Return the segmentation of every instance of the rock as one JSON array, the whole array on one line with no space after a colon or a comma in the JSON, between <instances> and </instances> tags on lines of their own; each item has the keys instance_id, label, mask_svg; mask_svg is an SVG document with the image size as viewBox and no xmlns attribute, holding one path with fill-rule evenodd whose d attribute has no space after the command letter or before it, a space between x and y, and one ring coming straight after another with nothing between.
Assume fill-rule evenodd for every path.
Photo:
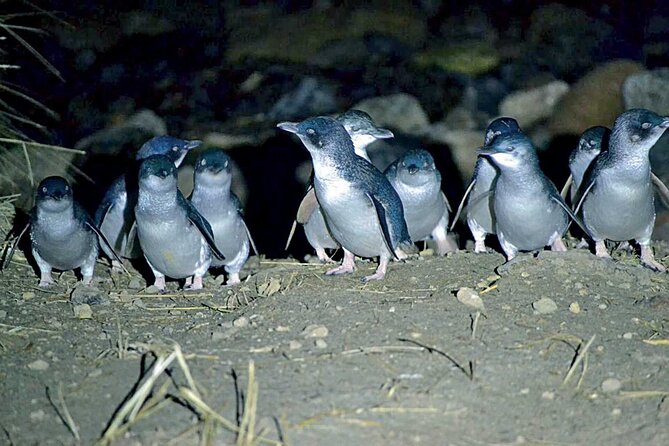
<instances>
[{"instance_id":1,"label":"rock","mask_svg":"<svg viewBox=\"0 0 669 446\"><path fill-rule=\"evenodd\" d=\"M578 302L572 302L569 307L569 311L574 314L578 314L582 311Z\"/></svg>"},{"instance_id":2,"label":"rock","mask_svg":"<svg viewBox=\"0 0 669 446\"><path fill-rule=\"evenodd\" d=\"M0 320L4 320L7 316L7 311L3 310L0 310Z\"/></svg>"},{"instance_id":3,"label":"rock","mask_svg":"<svg viewBox=\"0 0 669 446\"><path fill-rule=\"evenodd\" d=\"M291 340L289 343L289 349L292 350L297 350L301 348L302 348L302 343L298 341L294 340Z\"/></svg>"},{"instance_id":4,"label":"rock","mask_svg":"<svg viewBox=\"0 0 669 446\"><path fill-rule=\"evenodd\" d=\"M316 347L320 349L324 349L327 348L328 344L324 340L319 338L320 339L316 339L315 344Z\"/></svg>"},{"instance_id":5,"label":"rock","mask_svg":"<svg viewBox=\"0 0 669 446\"><path fill-rule=\"evenodd\" d=\"M109 305L110 303L109 296L97 288L89 286L84 286L80 284L71 292L70 301L75 306L84 304L91 305Z\"/></svg>"},{"instance_id":6,"label":"rock","mask_svg":"<svg viewBox=\"0 0 669 446\"><path fill-rule=\"evenodd\" d=\"M329 332L328 328L323 325L311 324L304 328L302 332L302 336L306 338L323 338L328 336Z\"/></svg>"},{"instance_id":7,"label":"rock","mask_svg":"<svg viewBox=\"0 0 669 446\"><path fill-rule=\"evenodd\" d=\"M414 63L420 67L425 68L435 67L448 72L474 76L481 75L489 72L498 67L500 60L499 55L494 46L484 40L453 44L443 47L439 47L429 48L417 54L414 58Z\"/></svg>"},{"instance_id":8,"label":"rock","mask_svg":"<svg viewBox=\"0 0 669 446\"><path fill-rule=\"evenodd\" d=\"M40 371L44 371L48 369L49 367L49 363L43 360L39 359L30 363L27 367L31 370Z\"/></svg>"},{"instance_id":9,"label":"rock","mask_svg":"<svg viewBox=\"0 0 669 446\"><path fill-rule=\"evenodd\" d=\"M133 277L130 281L128 285L128 288L135 290L137 290L143 288L143 286L142 282L139 278L135 277Z\"/></svg>"},{"instance_id":10,"label":"rock","mask_svg":"<svg viewBox=\"0 0 669 446\"><path fill-rule=\"evenodd\" d=\"M552 299L545 297L543 297L533 303L532 306L535 311L540 314L549 314L555 312L558 308L556 303Z\"/></svg>"},{"instance_id":11,"label":"rock","mask_svg":"<svg viewBox=\"0 0 669 446\"><path fill-rule=\"evenodd\" d=\"M161 291L158 287L154 285L150 285L144 290L145 294L157 294L161 293Z\"/></svg>"},{"instance_id":12,"label":"rock","mask_svg":"<svg viewBox=\"0 0 669 446\"><path fill-rule=\"evenodd\" d=\"M569 92L562 97L556 106L553 115L549 121L549 129L553 135L579 135L589 127L600 125L611 127L616 118L623 110L621 87L627 77L643 70L643 66L636 62L625 60L618 60L599 65L573 84Z\"/></svg>"},{"instance_id":13,"label":"rock","mask_svg":"<svg viewBox=\"0 0 669 446\"><path fill-rule=\"evenodd\" d=\"M662 68L630 75L624 82L622 86L622 92L624 105L625 109L638 108L645 108L653 111L661 115L669 115L669 68Z\"/></svg>"},{"instance_id":14,"label":"rock","mask_svg":"<svg viewBox=\"0 0 669 446\"><path fill-rule=\"evenodd\" d=\"M583 9L570 7L555 3L536 8L529 18L530 24L526 32L526 40L529 47L526 52L536 66L550 70L558 79L580 74L585 70L592 66L594 57L600 50L603 40L612 35L612 28L605 23L587 15Z\"/></svg>"},{"instance_id":15,"label":"rock","mask_svg":"<svg viewBox=\"0 0 669 446\"><path fill-rule=\"evenodd\" d=\"M35 293L31 291L26 292L22 293L22 298L25 300L30 300L34 298L35 298Z\"/></svg>"},{"instance_id":16,"label":"rock","mask_svg":"<svg viewBox=\"0 0 669 446\"><path fill-rule=\"evenodd\" d=\"M549 118L552 114L555 106L559 99L569 91L569 85L563 81L558 80L536 88L513 92L501 101L499 108L500 115L514 117L518 122L521 128L526 129L545 119Z\"/></svg>"},{"instance_id":17,"label":"rock","mask_svg":"<svg viewBox=\"0 0 669 446\"><path fill-rule=\"evenodd\" d=\"M485 312L484 303L480 297L472 288L462 287L457 291L456 296L457 300L461 303L478 311Z\"/></svg>"},{"instance_id":18,"label":"rock","mask_svg":"<svg viewBox=\"0 0 669 446\"><path fill-rule=\"evenodd\" d=\"M93 313L91 308L90 305L83 303L85 304L74 305L73 307L74 315L79 319L92 319L92 317Z\"/></svg>"},{"instance_id":19,"label":"rock","mask_svg":"<svg viewBox=\"0 0 669 446\"><path fill-rule=\"evenodd\" d=\"M233 327L240 328L247 327L249 324L249 319L245 316L241 316L233 321Z\"/></svg>"},{"instance_id":20,"label":"rock","mask_svg":"<svg viewBox=\"0 0 669 446\"><path fill-rule=\"evenodd\" d=\"M448 145L454 162L458 169L462 177L467 179L471 178L477 158L477 150L483 143L484 132L479 130L456 130L448 128L442 123L436 123L429 126L424 132L424 137L433 143Z\"/></svg>"},{"instance_id":21,"label":"rock","mask_svg":"<svg viewBox=\"0 0 669 446\"><path fill-rule=\"evenodd\" d=\"M613 393L618 392L621 388L622 384L621 384L620 380L619 380L615 378L609 378L605 380L604 380L601 385L602 391L604 393Z\"/></svg>"},{"instance_id":22,"label":"rock","mask_svg":"<svg viewBox=\"0 0 669 446\"><path fill-rule=\"evenodd\" d=\"M75 144L75 148L97 154L114 155L121 153L124 147L128 147L137 150L144 142L153 137L167 134L167 128L165 122L151 110L140 110L121 123L98 131L82 139Z\"/></svg>"},{"instance_id":23,"label":"rock","mask_svg":"<svg viewBox=\"0 0 669 446\"><path fill-rule=\"evenodd\" d=\"M38 410L30 412L29 417L32 422L39 422L43 421L46 417L46 412L42 409L38 409Z\"/></svg>"},{"instance_id":24,"label":"rock","mask_svg":"<svg viewBox=\"0 0 669 446\"><path fill-rule=\"evenodd\" d=\"M405 93L399 93L391 95L366 99L356 104L353 108L367 112L378 126L385 127L404 133L416 135L420 135L426 128L429 124L429 119L427 114L419 102L415 97Z\"/></svg>"},{"instance_id":25,"label":"rock","mask_svg":"<svg viewBox=\"0 0 669 446\"><path fill-rule=\"evenodd\" d=\"M268 113L268 118L275 121L292 120L294 121L303 119L311 116L331 113L338 110L334 88L324 81L313 77L307 77L302 79L295 89L283 95L272 107Z\"/></svg>"}]
</instances>

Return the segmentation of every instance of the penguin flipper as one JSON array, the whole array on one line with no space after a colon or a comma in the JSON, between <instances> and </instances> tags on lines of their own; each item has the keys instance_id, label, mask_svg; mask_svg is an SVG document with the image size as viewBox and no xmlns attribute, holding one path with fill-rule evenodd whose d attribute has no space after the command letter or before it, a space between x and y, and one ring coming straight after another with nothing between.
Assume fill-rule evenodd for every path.
<instances>
[{"instance_id":1,"label":"penguin flipper","mask_svg":"<svg viewBox=\"0 0 669 446\"><path fill-rule=\"evenodd\" d=\"M285 246L286 247L283 249L287 251L294 235L297 225L297 220L294 220Z\"/></svg>"},{"instance_id":2,"label":"penguin flipper","mask_svg":"<svg viewBox=\"0 0 669 446\"><path fill-rule=\"evenodd\" d=\"M573 175L570 174L563 187L560 194L563 199L566 200L568 194L573 184Z\"/></svg>"},{"instance_id":3,"label":"penguin flipper","mask_svg":"<svg viewBox=\"0 0 669 446\"><path fill-rule=\"evenodd\" d=\"M571 210L560 196L556 195L551 195L551 199L560 205L567 213L573 222L574 221L582 230L586 234L592 238L591 234L585 227L584 223L576 216L575 212ZM568 230L568 225L567 228Z\"/></svg>"},{"instance_id":4,"label":"penguin flipper","mask_svg":"<svg viewBox=\"0 0 669 446\"><path fill-rule=\"evenodd\" d=\"M655 175L651 171L651 180L656 189L661 200L665 207L669 208L669 190L662 180Z\"/></svg>"},{"instance_id":5,"label":"penguin flipper","mask_svg":"<svg viewBox=\"0 0 669 446\"><path fill-rule=\"evenodd\" d=\"M189 201L186 200L180 192L178 194L178 202L183 205L186 210L189 221L195 225L208 244L213 254L220 260L225 260L225 257L221 251L216 247L213 231L210 224Z\"/></svg>"},{"instance_id":6,"label":"penguin flipper","mask_svg":"<svg viewBox=\"0 0 669 446\"><path fill-rule=\"evenodd\" d=\"M318 202L313 188L310 188L305 195L299 206L296 218L296 221L301 224L305 224L307 222L318 205Z\"/></svg>"},{"instance_id":7,"label":"penguin flipper","mask_svg":"<svg viewBox=\"0 0 669 446\"><path fill-rule=\"evenodd\" d=\"M580 197L577 193L578 201L577 199L578 204L574 210L574 214L578 214L583 203L588 194L592 189L594 186L596 182L596 180L592 180L587 186L580 194Z\"/></svg>"},{"instance_id":8,"label":"penguin flipper","mask_svg":"<svg viewBox=\"0 0 669 446\"><path fill-rule=\"evenodd\" d=\"M130 227L128 232L126 245L125 250L125 256L129 258L133 258L132 254L135 250L136 248L135 244L137 240L138 242L137 235L137 224L134 220Z\"/></svg>"},{"instance_id":9,"label":"penguin flipper","mask_svg":"<svg viewBox=\"0 0 669 446\"><path fill-rule=\"evenodd\" d=\"M476 179L472 179L465 192L458 207L452 223L450 229L452 231L460 216L462 212L468 197L470 193L476 183Z\"/></svg>"},{"instance_id":10,"label":"penguin flipper","mask_svg":"<svg viewBox=\"0 0 669 446\"><path fill-rule=\"evenodd\" d=\"M100 244L104 244L109 250L113 254L114 260L118 261L122 268L126 274L130 275L130 273L125 267L120 256L116 252L113 248L108 240L95 224L92 220L88 219L85 222L86 226L90 228L94 232L98 238Z\"/></svg>"},{"instance_id":11,"label":"penguin flipper","mask_svg":"<svg viewBox=\"0 0 669 446\"><path fill-rule=\"evenodd\" d=\"M258 256L259 254L254 241L252 237L249 229L244 220L242 218L242 223L243 225L248 238L251 246L255 255Z\"/></svg>"},{"instance_id":12,"label":"penguin flipper","mask_svg":"<svg viewBox=\"0 0 669 446\"><path fill-rule=\"evenodd\" d=\"M442 190L441 194L444 202L446 206L449 213L452 213L452 209L448 200L446 196Z\"/></svg>"},{"instance_id":13,"label":"penguin flipper","mask_svg":"<svg viewBox=\"0 0 669 446\"><path fill-rule=\"evenodd\" d=\"M396 253L392 246L392 240L390 234L388 222L386 213L386 209L382 203L372 194L367 193L367 195L370 199L374 205L381 228L385 244L387 248L392 254L395 259L399 260Z\"/></svg>"},{"instance_id":14,"label":"penguin flipper","mask_svg":"<svg viewBox=\"0 0 669 446\"><path fill-rule=\"evenodd\" d=\"M2 262L0 264L0 271L4 271L8 266L16 250L21 239L24 235L27 230L30 226L30 222L24 226L24 227L20 232L16 238L12 242L12 243L7 246L7 248L3 254L2 258Z\"/></svg>"}]
</instances>

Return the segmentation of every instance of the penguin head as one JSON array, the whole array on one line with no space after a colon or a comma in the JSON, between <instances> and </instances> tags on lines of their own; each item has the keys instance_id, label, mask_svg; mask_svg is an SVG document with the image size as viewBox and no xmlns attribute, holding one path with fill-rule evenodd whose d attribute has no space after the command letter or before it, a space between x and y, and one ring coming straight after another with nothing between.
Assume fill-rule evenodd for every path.
<instances>
[{"instance_id":1,"label":"penguin head","mask_svg":"<svg viewBox=\"0 0 669 446\"><path fill-rule=\"evenodd\" d=\"M631 109L620 115L615 121L613 129L613 135L616 139L618 143L626 147L632 146L632 150L649 151L655 144L669 126L669 117L663 117L649 110L643 109Z\"/></svg>"},{"instance_id":2,"label":"penguin head","mask_svg":"<svg viewBox=\"0 0 669 446\"><path fill-rule=\"evenodd\" d=\"M582 134L579 140L577 151L580 152L596 154L600 153L602 149L608 145L608 136L611 132L608 128L601 126L596 126L588 129Z\"/></svg>"},{"instance_id":3,"label":"penguin head","mask_svg":"<svg viewBox=\"0 0 669 446\"><path fill-rule=\"evenodd\" d=\"M71 188L68 182L64 178L57 176L53 176L43 179L39 184L36 193L35 204L41 209L56 212L64 210L72 205L73 201L73 196Z\"/></svg>"},{"instance_id":4,"label":"penguin head","mask_svg":"<svg viewBox=\"0 0 669 446\"><path fill-rule=\"evenodd\" d=\"M378 139L394 138L394 134L389 130L377 127L370 116L365 112L358 110L352 109L340 115L336 118L344 127L350 136L356 149L364 149L370 144Z\"/></svg>"},{"instance_id":5,"label":"penguin head","mask_svg":"<svg viewBox=\"0 0 669 446\"><path fill-rule=\"evenodd\" d=\"M516 134L500 135L495 137L490 145L485 146L479 150L479 155L487 157L497 166L503 170L507 169L514 170L529 164L538 164L538 160L536 150L530 140L523 133L514 133Z\"/></svg>"},{"instance_id":6,"label":"penguin head","mask_svg":"<svg viewBox=\"0 0 669 446\"><path fill-rule=\"evenodd\" d=\"M218 186L231 183L231 160L228 154L224 150L218 149L205 151L200 155L196 162L194 177L195 184L201 184L214 186Z\"/></svg>"},{"instance_id":7,"label":"penguin head","mask_svg":"<svg viewBox=\"0 0 669 446\"><path fill-rule=\"evenodd\" d=\"M300 123L284 122L277 124L277 127L283 130L297 135L311 154L346 152L354 153L353 144L351 138L341 123L333 118L320 116L308 119Z\"/></svg>"},{"instance_id":8,"label":"penguin head","mask_svg":"<svg viewBox=\"0 0 669 446\"><path fill-rule=\"evenodd\" d=\"M522 132L516 120L509 117L500 117L492 121L487 127L484 142L484 146L490 145L497 136L514 134L515 133Z\"/></svg>"},{"instance_id":9,"label":"penguin head","mask_svg":"<svg viewBox=\"0 0 669 446\"><path fill-rule=\"evenodd\" d=\"M432 155L425 150L419 149L413 149L405 153L398 161L396 165L397 173L397 177L401 182L409 185L418 186L433 181L438 178L440 182L440 176L436 168Z\"/></svg>"},{"instance_id":10,"label":"penguin head","mask_svg":"<svg viewBox=\"0 0 669 446\"><path fill-rule=\"evenodd\" d=\"M181 163L186 155L189 151L200 146L202 142L198 140L185 140L168 136L157 136L145 142L136 154L136 159L141 160L145 159L152 155L166 155L174 165L178 167Z\"/></svg>"},{"instance_id":11,"label":"penguin head","mask_svg":"<svg viewBox=\"0 0 669 446\"><path fill-rule=\"evenodd\" d=\"M139 181L140 185L156 191L168 191L177 188L177 170L171 159L165 155L151 155L141 163L139 173Z\"/></svg>"}]
</instances>

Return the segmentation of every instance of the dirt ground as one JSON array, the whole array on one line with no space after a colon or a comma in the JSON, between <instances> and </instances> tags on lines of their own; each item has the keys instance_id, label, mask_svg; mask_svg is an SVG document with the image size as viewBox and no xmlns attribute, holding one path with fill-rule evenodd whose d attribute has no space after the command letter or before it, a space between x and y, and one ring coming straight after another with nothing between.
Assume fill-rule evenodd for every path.
<instances>
[{"instance_id":1,"label":"dirt ground","mask_svg":"<svg viewBox=\"0 0 669 446\"><path fill-rule=\"evenodd\" d=\"M114 445L235 444L236 434L211 420L221 416L235 424L249 422L264 438L293 445L524 444L669 444L669 276L642 268L635 257L621 251L615 261L601 261L583 249L563 253L546 252L515 265L500 277L494 269L503 263L502 255L461 252L442 259L428 255L390 266L386 280L362 285L359 278L374 271L375 264L358 262L358 272L346 277L324 277L325 265L253 258L248 264L249 280L229 290L210 277L203 292L180 292L175 282L163 296L144 289L147 282L137 273L112 279L103 263L98 264L96 290L74 289L75 275L65 272L52 290L38 290L36 274L20 254L0 281L0 444L25 445L92 444L99 440L121 406L139 392L151 368L178 344L204 406L187 399L190 378L174 360L160 376L134 422L116 425ZM455 297L461 287L470 287L480 295L484 309L467 306ZM257 388L257 408L247 390L250 360L254 363ZM657 245L657 258L669 262L669 245Z\"/></svg>"}]
</instances>

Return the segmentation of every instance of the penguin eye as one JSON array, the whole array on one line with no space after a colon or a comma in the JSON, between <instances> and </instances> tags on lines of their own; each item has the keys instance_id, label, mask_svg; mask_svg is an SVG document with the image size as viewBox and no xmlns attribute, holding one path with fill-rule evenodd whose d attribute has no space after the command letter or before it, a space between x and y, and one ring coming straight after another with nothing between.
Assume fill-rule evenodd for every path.
<instances>
[{"instance_id":1,"label":"penguin eye","mask_svg":"<svg viewBox=\"0 0 669 446\"><path fill-rule=\"evenodd\" d=\"M513 152L515 149L515 147L513 146L506 146L505 149L506 152Z\"/></svg>"},{"instance_id":2,"label":"penguin eye","mask_svg":"<svg viewBox=\"0 0 669 446\"><path fill-rule=\"evenodd\" d=\"M589 143L591 146L595 146L596 145L596 141L594 140L590 140Z\"/></svg>"},{"instance_id":3,"label":"penguin eye","mask_svg":"<svg viewBox=\"0 0 669 446\"><path fill-rule=\"evenodd\" d=\"M202 159L200 163L201 166L203 166L207 165L207 163L206 159Z\"/></svg>"},{"instance_id":4,"label":"penguin eye","mask_svg":"<svg viewBox=\"0 0 669 446\"><path fill-rule=\"evenodd\" d=\"M177 152L179 150L178 146L174 146L170 149L174 152Z\"/></svg>"},{"instance_id":5,"label":"penguin eye","mask_svg":"<svg viewBox=\"0 0 669 446\"><path fill-rule=\"evenodd\" d=\"M42 187L42 189L41 189L43 193L47 193L47 187Z\"/></svg>"},{"instance_id":6,"label":"penguin eye","mask_svg":"<svg viewBox=\"0 0 669 446\"><path fill-rule=\"evenodd\" d=\"M651 123L647 122L644 122L641 126L642 129L646 130L650 128L651 127Z\"/></svg>"},{"instance_id":7,"label":"penguin eye","mask_svg":"<svg viewBox=\"0 0 669 446\"><path fill-rule=\"evenodd\" d=\"M224 168L227 168L229 163L227 160L226 160L224 164Z\"/></svg>"},{"instance_id":8,"label":"penguin eye","mask_svg":"<svg viewBox=\"0 0 669 446\"><path fill-rule=\"evenodd\" d=\"M316 132L315 131L313 128L308 128L306 131L307 134L312 136L315 135Z\"/></svg>"}]
</instances>

